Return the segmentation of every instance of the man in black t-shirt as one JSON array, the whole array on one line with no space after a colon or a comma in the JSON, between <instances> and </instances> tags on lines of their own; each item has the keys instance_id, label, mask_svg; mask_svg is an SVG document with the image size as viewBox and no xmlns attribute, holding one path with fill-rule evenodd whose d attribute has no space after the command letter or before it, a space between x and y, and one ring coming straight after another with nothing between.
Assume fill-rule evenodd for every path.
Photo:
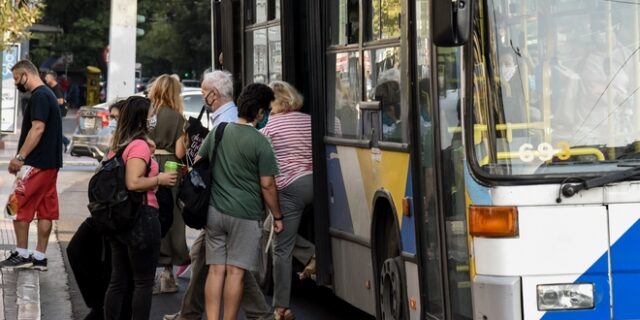
<instances>
[{"instance_id":1,"label":"man in black t-shirt","mask_svg":"<svg viewBox=\"0 0 640 320\"><path fill-rule=\"evenodd\" d=\"M46 83L56 96L59 107L61 111L65 108L65 101L63 92L61 87L57 81L57 74L52 70L48 70L45 75L45 79L44 79ZM70 142L70 141L67 137L63 135L62 137L64 146L65 153Z\"/></svg>"},{"instance_id":2,"label":"man in black t-shirt","mask_svg":"<svg viewBox=\"0 0 640 320\"><path fill-rule=\"evenodd\" d=\"M45 254L52 225L52 220L57 220L59 216L58 196L56 186L58 171L62 166L62 123L57 101L55 95L41 80L37 69L29 60L21 60L13 66L12 71L15 84L20 92L31 91L31 97L25 109L19 142L17 155L10 161L8 168L9 173L14 174L20 173L21 177L9 199L6 210L16 216L13 223L16 236L16 248L6 260L0 262L0 267L7 269L33 268L39 270L47 270L47 260ZM34 217L38 219L37 232L37 246L33 254L29 254L28 247L29 226Z\"/></svg>"}]
</instances>

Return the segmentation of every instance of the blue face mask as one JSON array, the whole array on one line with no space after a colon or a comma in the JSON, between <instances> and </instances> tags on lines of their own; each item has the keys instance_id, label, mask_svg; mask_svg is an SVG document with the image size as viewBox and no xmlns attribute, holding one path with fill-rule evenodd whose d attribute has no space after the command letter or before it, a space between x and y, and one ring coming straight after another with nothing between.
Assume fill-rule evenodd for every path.
<instances>
[{"instance_id":1,"label":"blue face mask","mask_svg":"<svg viewBox=\"0 0 640 320\"><path fill-rule=\"evenodd\" d=\"M265 111L263 118L257 125L256 127L258 130L261 129L266 126L269 117L270 111Z\"/></svg>"},{"instance_id":2,"label":"blue face mask","mask_svg":"<svg viewBox=\"0 0 640 320\"><path fill-rule=\"evenodd\" d=\"M115 130L117 126L117 120L115 119L111 119L108 126L110 129Z\"/></svg>"}]
</instances>

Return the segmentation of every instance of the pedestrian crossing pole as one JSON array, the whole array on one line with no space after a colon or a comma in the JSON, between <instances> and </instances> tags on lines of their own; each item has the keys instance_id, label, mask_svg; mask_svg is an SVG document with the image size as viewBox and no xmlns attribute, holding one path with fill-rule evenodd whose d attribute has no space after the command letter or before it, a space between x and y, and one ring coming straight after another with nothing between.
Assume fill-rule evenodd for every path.
<instances>
[{"instance_id":1,"label":"pedestrian crossing pole","mask_svg":"<svg viewBox=\"0 0 640 320\"><path fill-rule=\"evenodd\" d=\"M107 85L107 100L111 101L119 97L126 97L134 94L135 86L135 70L137 30L137 0L111 0L111 8L109 46L108 74Z\"/></svg>"}]
</instances>

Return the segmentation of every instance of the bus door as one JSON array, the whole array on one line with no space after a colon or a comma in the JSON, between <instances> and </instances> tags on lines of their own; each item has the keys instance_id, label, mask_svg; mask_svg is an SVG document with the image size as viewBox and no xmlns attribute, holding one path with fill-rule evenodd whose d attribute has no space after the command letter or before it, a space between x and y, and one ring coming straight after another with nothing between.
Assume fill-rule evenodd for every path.
<instances>
[{"instance_id":1,"label":"bus door","mask_svg":"<svg viewBox=\"0 0 640 320\"><path fill-rule=\"evenodd\" d=\"M467 193L465 187L465 167L461 125L461 72L462 50L458 48L437 48L432 44L430 22L431 1L417 1L413 4L415 15L414 64L416 108L413 126L417 129L413 136L417 140L414 144L414 171L417 177L414 181L420 194L415 193L416 219L417 240L421 251L419 255L422 303L421 319L472 319L470 280L470 265L467 232Z\"/></svg>"},{"instance_id":2,"label":"bus door","mask_svg":"<svg viewBox=\"0 0 640 320\"><path fill-rule=\"evenodd\" d=\"M407 310L404 274L406 259L414 259L416 253L413 218L403 216L403 203L410 195L410 156L408 142L408 93L410 84L406 59L406 43L401 39L402 29L408 26L402 14L407 2L399 0L333 0L328 2L327 14L330 26L326 54L327 82L326 149L328 196L333 258L334 288L337 295L360 308L385 319L403 319Z\"/></svg>"}]
</instances>

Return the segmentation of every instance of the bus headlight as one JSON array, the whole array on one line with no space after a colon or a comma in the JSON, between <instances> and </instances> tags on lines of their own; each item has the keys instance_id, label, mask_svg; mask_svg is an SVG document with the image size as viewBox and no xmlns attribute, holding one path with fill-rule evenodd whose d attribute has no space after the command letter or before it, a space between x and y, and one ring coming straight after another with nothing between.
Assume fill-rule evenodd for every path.
<instances>
[{"instance_id":1,"label":"bus headlight","mask_svg":"<svg viewBox=\"0 0 640 320\"><path fill-rule=\"evenodd\" d=\"M561 310L584 309L589 309L594 307L594 288L593 284L585 283L580 284L561 284L537 285L537 305L539 311Z\"/></svg>"}]
</instances>

